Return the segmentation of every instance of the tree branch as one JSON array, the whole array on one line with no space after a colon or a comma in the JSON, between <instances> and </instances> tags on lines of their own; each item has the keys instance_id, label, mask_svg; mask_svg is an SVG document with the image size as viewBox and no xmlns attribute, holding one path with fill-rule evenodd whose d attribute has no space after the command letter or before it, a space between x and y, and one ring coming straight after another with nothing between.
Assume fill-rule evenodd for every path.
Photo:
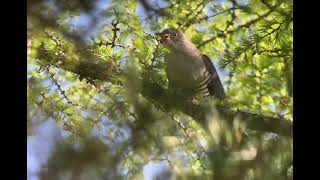
<instances>
[{"instance_id":1,"label":"tree branch","mask_svg":"<svg viewBox=\"0 0 320 180\"><path fill-rule=\"evenodd\" d=\"M247 23L242 24L235 28L227 31L223 31L212 37L202 42L202 43L196 46L199 48L211 42L220 37L224 37L229 34L231 34L235 32L240 30L240 29L244 27L248 27L256 23L261 20L262 20L271 14L281 3L274 6L267 12L261 15L257 18L247 22Z\"/></svg>"},{"instance_id":2,"label":"tree branch","mask_svg":"<svg viewBox=\"0 0 320 180\"><path fill-rule=\"evenodd\" d=\"M246 124L249 129L261 131L272 132L282 135L292 137L292 123L288 120L285 119L255 114L250 112L240 111L235 111L230 108L232 107L223 106L225 107L219 106L215 107L211 105L195 105L190 102L186 101L187 98L181 95L171 92L164 88L160 85L154 82L150 78L150 74L145 74L141 80L142 82L142 86L138 92L143 96L151 99L168 112L172 110L177 110L182 112L194 118L198 123L202 125L204 129L208 130L208 120L207 115L210 114L215 113L214 108L216 109L219 114L224 119L230 124L232 125L234 119L240 119L240 121ZM108 68L100 69L103 67L107 67L110 65L106 62L101 61L98 63L90 63L90 61L81 61L80 64L71 69L70 70L70 65L64 64L60 64L56 66L66 70L71 71L87 79L97 79L121 85L121 82L116 82L111 78L109 76ZM82 68L85 67L85 70Z\"/></svg>"},{"instance_id":3,"label":"tree branch","mask_svg":"<svg viewBox=\"0 0 320 180\"><path fill-rule=\"evenodd\" d=\"M190 102L185 101L186 98L180 95L171 93L167 90L163 88L159 85L155 83L145 80L141 94L149 97L160 104L168 111L175 108L194 118L198 123L202 125L205 130L207 127L208 120L206 116L211 113L214 107L209 105L195 105ZM292 137L292 123L287 119L268 116L261 115L239 110L235 111L230 108L232 107L222 106L216 106L215 108L224 119L228 121L229 124L231 124L235 118L246 124L249 129L268 132L271 132L286 136ZM174 104L170 102L179 102ZM167 100L170 99L170 101Z\"/></svg>"}]
</instances>

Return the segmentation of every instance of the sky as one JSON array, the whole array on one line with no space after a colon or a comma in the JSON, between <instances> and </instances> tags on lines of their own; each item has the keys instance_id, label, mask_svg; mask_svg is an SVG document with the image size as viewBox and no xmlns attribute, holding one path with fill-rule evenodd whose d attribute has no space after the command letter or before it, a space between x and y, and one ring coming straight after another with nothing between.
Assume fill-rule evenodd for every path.
<instances>
[{"instance_id":1,"label":"sky","mask_svg":"<svg viewBox=\"0 0 320 180\"><path fill-rule=\"evenodd\" d=\"M37 174L41 169L41 165L46 163L51 151L55 148L56 143L60 141L65 137L66 137L68 133L67 132L63 132L63 130L59 127L57 125L53 119L49 118L49 119L44 121L38 125L35 129L34 135L33 135L27 139L27 174L28 180L38 180Z\"/></svg>"},{"instance_id":2,"label":"sky","mask_svg":"<svg viewBox=\"0 0 320 180\"><path fill-rule=\"evenodd\" d=\"M69 136L69 133L63 130L58 126L53 119L50 118L46 120L40 119L34 119L37 125L35 125L35 131L32 136L28 137L27 142L27 172L28 180L38 180L37 173L41 170L41 166L46 163L47 160L50 155L51 151L55 149L55 145L60 141ZM153 180L157 176L166 171L170 169L168 162L164 161L149 161L143 168L142 170L145 180ZM81 15L81 16L73 18L72 22L76 27L80 26L85 27L90 23L90 17L85 14ZM110 0L99 0L97 4L97 9L102 9L110 5ZM144 12L143 8L139 5L137 9L137 14L142 17L144 16ZM92 28L87 35L87 39L98 30L96 27L92 27ZM225 74L223 72L219 71L220 76L222 80L225 78ZM28 65L28 71L35 67ZM50 85L50 81L47 81L45 84ZM97 133L96 129L94 133ZM97 27L100 25L98 23Z\"/></svg>"}]
</instances>

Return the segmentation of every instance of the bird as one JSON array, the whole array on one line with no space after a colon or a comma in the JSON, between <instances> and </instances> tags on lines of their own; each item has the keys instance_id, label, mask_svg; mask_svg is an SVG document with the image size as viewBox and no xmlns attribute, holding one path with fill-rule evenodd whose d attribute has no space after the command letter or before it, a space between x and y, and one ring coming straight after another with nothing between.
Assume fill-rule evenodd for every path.
<instances>
[{"instance_id":1,"label":"bird","mask_svg":"<svg viewBox=\"0 0 320 180\"><path fill-rule=\"evenodd\" d=\"M169 83L169 88L175 88L185 90L188 92L192 92L193 96L199 94L206 97L209 96L221 100L225 99L226 95L222 84L216 69L211 60L207 55L201 53L197 48L184 34L181 30L174 28L168 28L155 35L160 38L160 43L169 49L169 53L166 54L164 59L167 62L166 73Z\"/></svg>"}]
</instances>

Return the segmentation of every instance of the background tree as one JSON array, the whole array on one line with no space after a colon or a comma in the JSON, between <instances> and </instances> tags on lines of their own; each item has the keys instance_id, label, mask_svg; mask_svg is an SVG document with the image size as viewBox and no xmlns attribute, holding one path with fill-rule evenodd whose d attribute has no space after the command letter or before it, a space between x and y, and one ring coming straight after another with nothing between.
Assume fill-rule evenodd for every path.
<instances>
[{"instance_id":1,"label":"background tree","mask_svg":"<svg viewBox=\"0 0 320 180\"><path fill-rule=\"evenodd\" d=\"M60 1L28 0L28 136L32 135L36 122L52 118L60 128L69 133L53 150L39 177L46 179L143 179L143 165L151 161L156 162L165 161L170 169L159 175L161 179L170 178L191 179L292 179L292 65L293 61L292 28L292 0L242 0L196 1L182 0L160 1L132 0L106 1ZM167 79L164 71L166 64L163 60L163 55L167 52L153 35L167 27L180 28L204 54L208 54L220 71L229 100L225 102L216 102L212 99L202 99L199 106L185 101L183 96L167 90Z\"/></svg>"}]
</instances>

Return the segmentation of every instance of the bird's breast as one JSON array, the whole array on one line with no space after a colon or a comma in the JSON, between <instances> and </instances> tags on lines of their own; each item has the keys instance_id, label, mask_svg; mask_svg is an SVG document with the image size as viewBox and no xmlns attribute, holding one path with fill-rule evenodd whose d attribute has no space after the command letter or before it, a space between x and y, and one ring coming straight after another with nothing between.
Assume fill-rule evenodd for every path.
<instances>
[{"instance_id":1,"label":"bird's breast","mask_svg":"<svg viewBox=\"0 0 320 180\"><path fill-rule=\"evenodd\" d=\"M175 85L175 86L183 88L191 88L194 84L201 76L204 72L205 71L205 67L203 63L200 54L199 56L195 54L189 55L191 54L177 54L179 53L174 54L170 53L166 58L168 62L167 70L167 74L169 81Z\"/></svg>"}]
</instances>

